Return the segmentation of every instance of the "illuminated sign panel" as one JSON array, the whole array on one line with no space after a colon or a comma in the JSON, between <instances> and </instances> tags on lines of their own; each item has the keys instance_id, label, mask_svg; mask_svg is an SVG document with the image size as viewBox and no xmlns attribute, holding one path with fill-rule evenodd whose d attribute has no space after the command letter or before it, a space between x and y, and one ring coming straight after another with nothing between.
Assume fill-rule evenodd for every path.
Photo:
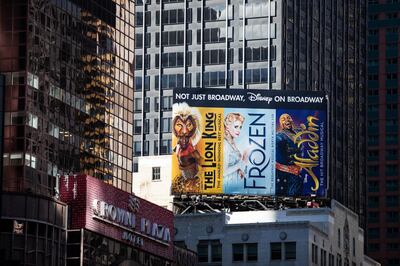
<instances>
[{"instance_id":1,"label":"illuminated sign panel","mask_svg":"<svg viewBox=\"0 0 400 266\"><path fill-rule=\"evenodd\" d=\"M173 117L172 128L173 133L172 140L173 149L172 164L172 193L177 194L185 193L200 194L264 195L281 196L303 196L316 195L320 197L326 196L327 184L327 96L320 92L278 91L264 90L190 89L174 91Z\"/></svg>"}]
</instances>

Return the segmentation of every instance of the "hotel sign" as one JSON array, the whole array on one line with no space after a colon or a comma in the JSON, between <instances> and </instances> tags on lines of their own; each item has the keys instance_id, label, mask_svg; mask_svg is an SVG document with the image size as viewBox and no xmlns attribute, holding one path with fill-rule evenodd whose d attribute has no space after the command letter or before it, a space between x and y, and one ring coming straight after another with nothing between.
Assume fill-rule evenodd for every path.
<instances>
[{"instance_id":1,"label":"hotel sign","mask_svg":"<svg viewBox=\"0 0 400 266\"><path fill-rule=\"evenodd\" d=\"M139 219L136 215L139 209L139 201L130 195L128 206L128 210L118 207L104 201L94 199L92 203L93 219L100 220L109 224L120 228L124 230L122 234L121 239L129 242L135 245L142 246L144 237L168 246L171 241L170 229L165 225L157 223L144 217Z\"/></svg>"},{"instance_id":2,"label":"hotel sign","mask_svg":"<svg viewBox=\"0 0 400 266\"><path fill-rule=\"evenodd\" d=\"M95 233L130 245L134 248L137 247L146 252L171 261L173 260L173 241L174 235L171 233L173 229L173 214L172 212L153 203L110 185L99 179L85 175L74 175L67 178L60 178L60 200L68 204L70 211L69 217L71 221L69 229L85 229ZM68 181L73 180L74 186L68 185Z\"/></svg>"}]
</instances>

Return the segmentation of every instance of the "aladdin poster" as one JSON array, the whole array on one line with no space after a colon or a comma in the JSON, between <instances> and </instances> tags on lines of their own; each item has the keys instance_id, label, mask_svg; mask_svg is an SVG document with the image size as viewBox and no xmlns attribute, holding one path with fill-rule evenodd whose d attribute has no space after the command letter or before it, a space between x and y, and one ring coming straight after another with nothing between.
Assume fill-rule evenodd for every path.
<instances>
[{"instance_id":1,"label":"aladdin poster","mask_svg":"<svg viewBox=\"0 0 400 266\"><path fill-rule=\"evenodd\" d=\"M327 119L326 115L327 98L323 93L313 92L286 92L282 91L205 89L197 90L174 90L174 98L172 124L172 146L173 150L172 161L172 194L218 194L241 195L302 196L316 195L324 198L327 188L327 171L326 167L327 153L326 149Z\"/></svg>"}]
</instances>

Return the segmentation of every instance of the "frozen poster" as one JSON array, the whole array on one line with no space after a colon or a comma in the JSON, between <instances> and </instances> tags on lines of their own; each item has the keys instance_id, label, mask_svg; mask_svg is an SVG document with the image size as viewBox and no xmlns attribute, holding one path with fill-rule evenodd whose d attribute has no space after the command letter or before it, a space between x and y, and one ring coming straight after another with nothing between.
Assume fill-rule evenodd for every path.
<instances>
[{"instance_id":1,"label":"frozen poster","mask_svg":"<svg viewBox=\"0 0 400 266\"><path fill-rule=\"evenodd\" d=\"M223 122L224 131L223 148L224 159L223 192L225 194L275 195L275 110L263 109L251 109L225 108Z\"/></svg>"},{"instance_id":2,"label":"frozen poster","mask_svg":"<svg viewBox=\"0 0 400 266\"><path fill-rule=\"evenodd\" d=\"M281 109L276 111L276 196L307 196L311 195L324 196L327 187L326 180L326 167L324 163L326 160L326 147L324 146L326 134L326 114L324 111L306 110L283 110Z\"/></svg>"}]
</instances>

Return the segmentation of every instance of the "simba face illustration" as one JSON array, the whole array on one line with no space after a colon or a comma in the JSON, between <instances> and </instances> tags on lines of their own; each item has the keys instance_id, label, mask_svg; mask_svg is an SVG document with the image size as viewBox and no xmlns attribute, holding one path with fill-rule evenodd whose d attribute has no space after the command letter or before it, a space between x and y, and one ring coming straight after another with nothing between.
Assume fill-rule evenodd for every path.
<instances>
[{"instance_id":1,"label":"simba face illustration","mask_svg":"<svg viewBox=\"0 0 400 266\"><path fill-rule=\"evenodd\" d=\"M174 128L174 135L179 138L179 143L181 146L184 150L187 146L191 137L193 136L197 127L192 117L193 116L188 116L186 119L179 116L175 118L173 126Z\"/></svg>"}]
</instances>

